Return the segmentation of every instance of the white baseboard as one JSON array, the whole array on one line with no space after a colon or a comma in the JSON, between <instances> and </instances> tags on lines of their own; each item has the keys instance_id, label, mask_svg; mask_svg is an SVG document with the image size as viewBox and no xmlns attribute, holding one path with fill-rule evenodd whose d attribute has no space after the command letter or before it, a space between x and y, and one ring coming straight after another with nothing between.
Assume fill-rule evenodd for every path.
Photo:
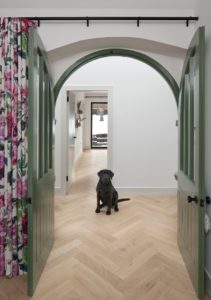
<instances>
[{"instance_id":1,"label":"white baseboard","mask_svg":"<svg viewBox=\"0 0 211 300\"><path fill-rule=\"evenodd\" d=\"M205 267L205 286L207 291L209 295L210 297L211 295L211 275Z\"/></svg>"},{"instance_id":2,"label":"white baseboard","mask_svg":"<svg viewBox=\"0 0 211 300\"><path fill-rule=\"evenodd\" d=\"M62 196L66 195L66 193L64 189L64 188L59 187L55 187L54 191L56 196Z\"/></svg>"},{"instance_id":3,"label":"white baseboard","mask_svg":"<svg viewBox=\"0 0 211 300\"><path fill-rule=\"evenodd\" d=\"M128 187L114 187L116 188L118 192L120 197L125 196L130 196L147 195L172 195L176 196L177 194L177 189L175 188L146 188ZM65 195L66 193L64 189L59 187L55 187L55 195Z\"/></svg>"},{"instance_id":4,"label":"white baseboard","mask_svg":"<svg viewBox=\"0 0 211 300\"><path fill-rule=\"evenodd\" d=\"M125 196L129 196L129 195L133 196L144 195L177 195L177 189L175 188L156 188L158 187L152 188L146 188L128 187L116 187L117 190L120 196L120 197Z\"/></svg>"}]
</instances>

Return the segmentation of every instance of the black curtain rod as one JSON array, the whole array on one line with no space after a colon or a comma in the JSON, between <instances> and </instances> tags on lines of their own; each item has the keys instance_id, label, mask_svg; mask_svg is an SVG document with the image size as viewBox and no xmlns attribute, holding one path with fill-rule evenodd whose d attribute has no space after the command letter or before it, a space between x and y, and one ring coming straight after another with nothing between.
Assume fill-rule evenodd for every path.
<instances>
[{"instance_id":1,"label":"black curtain rod","mask_svg":"<svg viewBox=\"0 0 211 300\"><path fill-rule=\"evenodd\" d=\"M189 26L189 22L192 21L198 21L199 17L190 17L192 16L186 17L140 17L142 16L134 17L103 17L90 17L86 16L88 17L25 17L31 20L38 21L38 25L41 21L86 21L87 26L89 26L89 22L92 21L135 21L137 22L137 26L139 26L141 20L142 21L186 21L186 26Z\"/></svg>"}]
</instances>

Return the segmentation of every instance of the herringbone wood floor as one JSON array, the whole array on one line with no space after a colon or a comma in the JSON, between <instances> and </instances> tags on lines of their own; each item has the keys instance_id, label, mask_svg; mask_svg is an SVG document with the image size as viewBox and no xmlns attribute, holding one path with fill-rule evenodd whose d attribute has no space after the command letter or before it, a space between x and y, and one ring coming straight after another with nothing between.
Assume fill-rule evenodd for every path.
<instances>
[{"instance_id":1,"label":"herringbone wood floor","mask_svg":"<svg viewBox=\"0 0 211 300\"><path fill-rule=\"evenodd\" d=\"M131 201L119 204L120 211L109 216L105 215L105 210L95 215L96 197L95 189L97 181L96 171L106 166L105 150L92 150L84 153L77 167L76 180L71 189L71 195L56 199L55 210L55 243L33 299L48 300L153 300L193 300L197 299L177 246L176 237L176 197L131 197ZM13 280L1 279L0 284L0 300L22 300L29 299L26 295L26 277L19 277Z\"/></svg>"}]
</instances>

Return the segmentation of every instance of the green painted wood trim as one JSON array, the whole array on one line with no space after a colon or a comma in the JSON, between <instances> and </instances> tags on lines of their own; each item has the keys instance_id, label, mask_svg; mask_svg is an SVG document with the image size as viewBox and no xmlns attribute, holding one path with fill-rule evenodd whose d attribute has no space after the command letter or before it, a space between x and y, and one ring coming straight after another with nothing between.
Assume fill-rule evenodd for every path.
<instances>
[{"instance_id":1,"label":"green painted wood trim","mask_svg":"<svg viewBox=\"0 0 211 300\"><path fill-rule=\"evenodd\" d=\"M33 96L33 91L32 87L34 82L34 71L33 73L34 65L34 31L30 27L29 34L29 46L28 50L29 62L28 60L29 68L29 90L28 113L29 120L31 120L32 120L33 114L33 106L31 100ZM32 158L34 153L33 144L33 123L29 121L28 127L28 183L28 197L32 197L34 192L33 183L33 178L29 175L33 173L33 160ZM28 252L27 250L28 274L33 274L33 259L34 255L33 242L33 235L30 233L33 232L33 217L29 217L33 215L33 208L34 204L32 200L32 204L29 204L27 209L28 209ZM31 296L33 295L33 281L32 279L33 275L28 275L28 295Z\"/></svg>"},{"instance_id":2,"label":"green painted wood trim","mask_svg":"<svg viewBox=\"0 0 211 300\"><path fill-rule=\"evenodd\" d=\"M200 102L199 121L200 125L199 130L200 130L199 137L200 151L199 155L200 159L199 166L199 177L200 179L199 192L201 199L205 199L205 27L199 27L198 32L199 56L200 61L199 64L199 76L200 80L199 85L199 96ZM201 224L200 228L199 237L202 236L199 239L199 267L201 271L198 284L199 286L199 298L204 300L205 292L205 279L204 275L205 257L205 241L204 226L204 222L205 208L201 207L199 211L199 219Z\"/></svg>"},{"instance_id":3,"label":"green painted wood trim","mask_svg":"<svg viewBox=\"0 0 211 300\"><path fill-rule=\"evenodd\" d=\"M155 69L166 81L169 85L174 95L176 102L178 106L178 102L179 88L177 83L171 74L159 63L157 61L146 55L135 51L124 49L115 48L113 49L107 49L98 51L87 55L80 59L70 66L67 69L61 76L57 82L54 89L55 98L55 102L57 98L61 88L69 76L71 75L77 70L84 65L99 58L101 58L111 56L120 56L133 58L145 63Z\"/></svg>"}]
</instances>

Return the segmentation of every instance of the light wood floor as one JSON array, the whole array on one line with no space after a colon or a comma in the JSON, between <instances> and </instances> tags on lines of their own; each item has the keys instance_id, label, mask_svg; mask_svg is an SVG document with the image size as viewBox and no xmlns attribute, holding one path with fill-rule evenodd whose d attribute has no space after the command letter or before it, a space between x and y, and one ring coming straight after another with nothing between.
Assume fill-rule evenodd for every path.
<instances>
[{"instance_id":1,"label":"light wood floor","mask_svg":"<svg viewBox=\"0 0 211 300\"><path fill-rule=\"evenodd\" d=\"M176 237L176 197L132 197L130 202L120 203L120 211L109 216L105 215L105 210L99 214L95 214L96 200L96 194L95 189L97 181L97 170L106 167L106 161L105 150L94 150L85 152L77 166L76 175L76 181L72 187L71 194L63 198L58 197L55 202L55 243L39 283L35 294L32 299L49 300L155 300L197 300L196 296L177 246ZM0 279L0 300L22 300L29 299L26 295L26 276L21 276L13 280Z\"/></svg>"}]
</instances>

